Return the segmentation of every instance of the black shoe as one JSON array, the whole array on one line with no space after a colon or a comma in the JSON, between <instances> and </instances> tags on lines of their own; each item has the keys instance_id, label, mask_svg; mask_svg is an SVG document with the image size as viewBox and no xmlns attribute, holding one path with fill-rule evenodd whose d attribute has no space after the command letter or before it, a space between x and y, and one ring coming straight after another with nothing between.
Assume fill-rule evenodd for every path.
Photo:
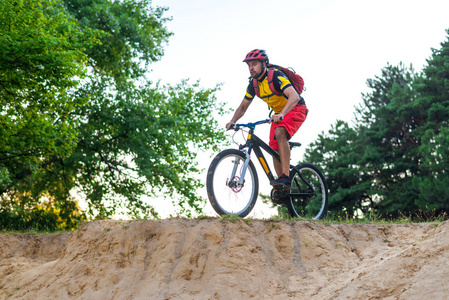
<instances>
[{"instance_id":1,"label":"black shoe","mask_svg":"<svg viewBox=\"0 0 449 300\"><path fill-rule=\"evenodd\" d=\"M274 187L281 187L290 189L291 183L290 179L285 175L283 173L279 178L270 182L270 184Z\"/></svg>"}]
</instances>

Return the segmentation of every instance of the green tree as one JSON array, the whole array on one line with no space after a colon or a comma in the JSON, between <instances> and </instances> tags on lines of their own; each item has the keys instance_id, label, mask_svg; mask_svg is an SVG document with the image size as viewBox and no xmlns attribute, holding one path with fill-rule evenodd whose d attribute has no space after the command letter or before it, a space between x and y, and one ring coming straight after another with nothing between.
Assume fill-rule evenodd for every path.
<instances>
[{"instance_id":1,"label":"green tree","mask_svg":"<svg viewBox=\"0 0 449 300\"><path fill-rule=\"evenodd\" d=\"M179 205L184 209L190 207L200 212L203 200L197 196L197 192L203 185L201 180L195 176L199 173L197 158L198 152L216 146L218 141L218 125L213 117L216 110L222 110L213 95L215 89L207 90L201 89L198 83L190 85L186 81L177 85L155 88L150 85L124 91L117 91L113 94L101 93L88 105L75 111L85 118L79 128L79 140L78 145L70 157L56 161L48 168L41 173L40 178L27 187L40 193L49 193L64 204L73 188L83 193L89 203L91 215L109 216L125 208L137 215L158 215L155 211L142 200L142 196L149 195L179 199ZM193 151L194 146L200 151Z\"/></svg>"},{"instance_id":2,"label":"green tree","mask_svg":"<svg viewBox=\"0 0 449 300\"><path fill-rule=\"evenodd\" d=\"M417 114L414 92L411 85L413 80L413 71L406 68L402 65L396 66L389 65L382 70L381 75L367 81L367 85L371 88L372 92L362 95L362 103L356 110L356 116L354 128L350 128L347 123L338 121L326 136L322 135L308 150L306 160L317 160L325 172L329 182L330 194L330 201L329 210L337 214L345 214L350 218L356 217L358 209L365 214L373 210L378 214L384 215L397 216L403 211L415 211L419 208L414 205L416 197L416 191L412 186L412 178L419 172L418 163L419 157L417 156L419 141L416 136L416 130L419 125ZM317 149L322 153L317 157Z\"/></svg>"},{"instance_id":3,"label":"green tree","mask_svg":"<svg viewBox=\"0 0 449 300\"><path fill-rule=\"evenodd\" d=\"M416 97L412 87L414 76L413 70L409 70L401 64L397 66L388 66L382 70L382 76L372 80L368 80L368 86L372 89L371 93L363 95L363 104L358 111L359 124L364 127L363 136L359 137L365 141L364 155L358 164L366 167L373 175L372 179L371 192L378 198L374 206L378 213L395 217L405 210L413 212L418 209L414 204L416 193L412 186L411 180L419 171L417 150L420 143L419 137L416 131L420 124L419 112L416 108Z\"/></svg>"},{"instance_id":4,"label":"green tree","mask_svg":"<svg viewBox=\"0 0 449 300\"><path fill-rule=\"evenodd\" d=\"M174 86L155 85L143 78L148 66L163 55L163 45L171 35L163 25L170 19L162 17L167 8L151 7L151 1L131 1L113 2L106 0L66 0L69 10L83 26L107 33L101 40L102 44L89 50L88 55L92 62L92 71L96 78L78 91L80 95L95 95L95 100L74 112L82 121L78 146L71 160L66 160L58 168L67 172L68 168L77 174L68 186L67 191L75 186L84 193L90 204L91 213L97 212L101 215L110 215L123 206L136 215L158 214L141 200L143 195L177 198L182 209L189 216L188 206L199 212L204 199L197 197L197 190L204 185L196 176L199 172L196 159L198 152L212 148L224 139L223 132L219 128L214 116L224 113L222 104L217 102L214 94L218 87L211 89L202 89L198 83L191 85L186 81ZM71 180L65 177L67 183Z\"/></svg>"},{"instance_id":5,"label":"green tree","mask_svg":"<svg viewBox=\"0 0 449 300\"><path fill-rule=\"evenodd\" d=\"M95 75L95 81L99 80L106 81L112 78L116 81L112 84L117 88L128 83L133 84L135 80L144 74L151 63L159 60L163 55L163 48L168 39L172 34L165 27L165 23L171 19L162 17L167 8L153 7L150 0L129 0L121 1L99 0L63 0L69 13L78 21L83 31L97 30L102 32L101 43L92 48L86 49L86 54L90 60L90 69Z\"/></svg>"},{"instance_id":6,"label":"green tree","mask_svg":"<svg viewBox=\"0 0 449 300\"><path fill-rule=\"evenodd\" d=\"M0 124L0 194L9 187L28 175L53 158L68 156L76 143L76 124L69 114L77 107L84 104L86 99L73 97L72 92L79 84L86 72L85 67L88 60L84 51L96 43L96 35L93 31L85 32L79 30L76 20L67 13L59 2L51 0L0 0L0 7L0 87L0 103L1 107Z\"/></svg>"},{"instance_id":7,"label":"green tree","mask_svg":"<svg viewBox=\"0 0 449 300\"><path fill-rule=\"evenodd\" d=\"M148 66L163 56L163 46L171 35L163 25L170 19L162 17L166 8L152 7L150 1L73 0L54 4L64 8L63 13L72 21L79 36L88 35L90 44L82 47L73 46L72 50L81 55L82 60L70 60L80 69L80 74L71 74L68 79L76 81L76 85L70 85L64 95L75 104L68 108L62 122L72 129L70 145L63 155L57 155L56 150L61 151L61 142L55 143L52 150L43 150L38 163L33 166L20 158L16 160L21 164L13 169L17 173L10 177L12 169L4 163L0 178L16 178L5 183L2 195L2 207L10 212L12 208L31 209L38 206L42 198L47 199L51 206L67 216L74 215L78 208L72 196L74 190L85 196L89 206L88 212L93 216L107 217L125 208L134 215L147 216L157 216L157 212L143 200L145 196L163 196L178 200L184 214L189 215L192 210L201 211L202 200L196 192L203 185L201 179L197 178L198 171L197 154L204 150L212 149L224 140L224 135L215 119L215 115L224 113L223 105L217 102L215 93L219 87L208 89L201 88L198 82L193 84L186 80L173 86L152 83L145 78ZM57 135L62 133L53 128L45 128L46 135ZM48 122L56 122L55 114L47 117ZM36 139L42 140L41 133L37 132Z\"/></svg>"},{"instance_id":8,"label":"green tree","mask_svg":"<svg viewBox=\"0 0 449 300\"><path fill-rule=\"evenodd\" d=\"M435 50L421 74L415 74L412 68L406 68L402 63L398 66L389 65L382 70L381 76L366 81L372 91L362 96L362 104L356 108L356 117L353 129L339 120L326 135L322 134L307 150L305 158L321 166L328 178L330 190L330 210L337 214L346 213L351 219L359 209L365 214L372 210L376 213L384 216L397 217L404 213L417 215L422 211L433 210L433 214L443 214L449 207L448 150L449 142L448 138L449 94L449 42L445 41L440 50Z\"/></svg>"},{"instance_id":9,"label":"green tree","mask_svg":"<svg viewBox=\"0 0 449 300\"><path fill-rule=\"evenodd\" d=\"M373 205L373 197L371 188L372 176L374 174L359 164L364 152L364 145L359 138L361 129L352 129L347 122L339 120L331 127L327 134L322 133L318 136L317 140L306 149L305 160L318 166L324 173L330 192L331 190L328 209L331 215L353 218L359 209L366 214Z\"/></svg>"},{"instance_id":10,"label":"green tree","mask_svg":"<svg viewBox=\"0 0 449 300\"><path fill-rule=\"evenodd\" d=\"M48 202L44 205L36 204L39 199L33 199L29 189L23 190L27 183L38 174L40 169L45 168L55 160L70 156L77 142L77 122L70 113L78 107L86 104L86 98L73 98L73 92L86 76L86 68L88 61L86 50L95 46L100 35L98 31L81 31L78 23L65 9L61 2L50 0L0 0L0 83L0 104L1 108L0 121L0 226L12 229L24 229L37 228L41 229L74 228L77 222L84 219L75 202L66 205L63 212Z\"/></svg>"},{"instance_id":11,"label":"green tree","mask_svg":"<svg viewBox=\"0 0 449 300\"><path fill-rule=\"evenodd\" d=\"M419 131L422 143L419 147L419 154L421 155L420 166L420 174L413 179L414 188L419 191L416 202L416 205L423 209L435 210L435 213L442 214L449 211L449 128L448 120L449 118L449 30L447 30L448 35L447 40L441 43L441 48L437 49L432 49L432 55L423 71L423 74L415 81L415 88L418 94L420 117L422 124Z\"/></svg>"}]
</instances>

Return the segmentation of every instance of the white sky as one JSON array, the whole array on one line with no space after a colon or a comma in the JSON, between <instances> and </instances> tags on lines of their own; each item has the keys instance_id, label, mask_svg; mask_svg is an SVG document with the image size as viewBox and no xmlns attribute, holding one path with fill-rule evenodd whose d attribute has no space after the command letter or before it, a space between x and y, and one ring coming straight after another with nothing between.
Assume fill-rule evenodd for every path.
<instances>
[{"instance_id":1,"label":"white sky","mask_svg":"<svg viewBox=\"0 0 449 300\"><path fill-rule=\"evenodd\" d=\"M170 7L165 16L174 18L167 25L168 30L174 33L165 49L165 54L161 61L153 64L150 79L173 84L188 78L193 82L199 79L202 87L213 87L218 83L223 83L221 91L217 93L218 100L229 104L235 110L243 98L248 82L249 73L246 64L242 62L247 52L256 48L266 49L271 63L294 68L305 80L306 91L302 94L310 111L308 118L293 139L306 145L314 141L321 132L327 132L337 119L352 121L355 106L361 102L361 93L368 92L366 80L380 74L381 69L389 63L396 66L402 61L420 71L431 54L431 48L438 48L446 38L445 28L449 28L449 1L445 0L382 0L376 1L336 0L286 0L282 1L264 0L229 0L223 1L201 0L153 0L153 5ZM249 122L264 119L268 116L267 106L262 100L256 99L240 122ZM268 125L257 132L260 137L268 136ZM302 158L302 151L296 153L291 159L297 161ZM259 172L261 184L267 183L264 175ZM230 119L230 115L222 120L223 126ZM203 168L208 168L209 156Z\"/></svg>"}]
</instances>

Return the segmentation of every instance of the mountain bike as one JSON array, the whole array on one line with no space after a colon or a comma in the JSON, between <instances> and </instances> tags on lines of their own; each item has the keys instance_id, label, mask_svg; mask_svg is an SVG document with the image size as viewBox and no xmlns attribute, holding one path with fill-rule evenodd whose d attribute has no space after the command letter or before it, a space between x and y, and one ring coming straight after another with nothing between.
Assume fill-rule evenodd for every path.
<instances>
[{"instance_id":1,"label":"mountain bike","mask_svg":"<svg viewBox=\"0 0 449 300\"><path fill-rule=\"evenodd\" d=\"M253 150L261 166L270 182L275 179L261 149L279 161L281 160L279 154L262 140L254 134L256 126L261 124L270 123L268 119L252 123L242 124L235 124L229 130L235 130L234 136L239 131L248 133L245 144L239 145L239 149L227 149L217 154L211 163L207 173L206 185L209 200L216 213L223 215L227 214L245 217L251 212L255 205L258 196L259 184L257 172L251 158L251 154ZM324 176L317 167L309 163L301 163L295 166L290 165L290 172L291 188L287 190L275 187L271 190L271 199L275 204L286 206L291 216L297 218L308 218L319 219L323 218L327 210L328 200L328 189ZM298 142L289 142L290 149L301 146Z\"/></svg>"}]
</instances>

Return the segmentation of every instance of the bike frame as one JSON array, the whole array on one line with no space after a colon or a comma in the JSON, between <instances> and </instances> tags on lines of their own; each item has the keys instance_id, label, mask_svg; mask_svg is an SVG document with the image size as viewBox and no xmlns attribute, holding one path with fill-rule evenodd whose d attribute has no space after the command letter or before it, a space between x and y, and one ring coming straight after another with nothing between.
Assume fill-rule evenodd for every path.
<instances>
[{"instance_id":1,"label":"bike frame","mask_svg":"<svg viewBox=\"0 0 449 300\"><path fill-rule=\"evenodd\" d=\"M237 183L234 182L234 178L238 167L239 162L237 159L234 163L234 167L232 172L231 177L227 185L231 188L236 185L239 186L243 186L246 172L248 165L250 161L252 149L256 155L261 166L269 180L272 181L275 179L273 175L262 151L262 149L264 150L275 159L280 162L280 155L272 148L268 145L262 140L254 134L255 126L262 124L267 123L271 120L267 119L266 120L260 121L254 123L242 124L235 125L234 130L239 130L241 126L249 128L247 139L245 144L239 146L239 150L245 153L246 157L243 167L241 175ZM305 196L310 195L309 193L288 193L287 196ZM303 178L299 172L298 173L303 182L307 184L311 188L314 190L314 188L308 181ZM295 169L296 167L292 165L289 167ZM245 147L247 150L245 151Z\"/></svg>"},{"instance_id":2,"label":"bike frame","mask_svg":"<svg viewBox=\"0 0 449 300\"><path fill-rule=\"evenodd\" d=\"M272 148L268 145L262 140L254 134L255 126L269 122L269 119L258 122L238 125L239 126L244 126L249 128L248 136L245 144L239 146L239 150L243 151L245 153L246 157L241 176L239 180L238 185L242 185L245 177L247 167L249 163L252 149L256 155L261 166L269 180L271 181L275 179L273 175L262 151L262 149L264 150L275 159L280 162L280 155ZM237 168L238 163L236 163L230 178L234 178ZM290 169L295 166L290 165ZM246 151L243 149L248 148Z\"/></svg>"},{"instance_id":3,"label":"bike frame","mask_svg":"<svg viewBox=\"0 0 449 300\"><path fill-rule=\"evenodd\" d=\"M265 150L265 151L275 159L280 161L280 155L273 149L269 146L262 140L253 133L255 129L250 129L246 143L245 145L240 145L239 150L244 150L242 149L248 148L246 152L247 156L247 160L250 156L252 151L253 150L262 168L270 181L274 180L274 177L267 162L263 153L261 149ZM246 171L246 167L244 171ZM245 164L246 166L246 161Z\"/></svg>"}]
</instances>

